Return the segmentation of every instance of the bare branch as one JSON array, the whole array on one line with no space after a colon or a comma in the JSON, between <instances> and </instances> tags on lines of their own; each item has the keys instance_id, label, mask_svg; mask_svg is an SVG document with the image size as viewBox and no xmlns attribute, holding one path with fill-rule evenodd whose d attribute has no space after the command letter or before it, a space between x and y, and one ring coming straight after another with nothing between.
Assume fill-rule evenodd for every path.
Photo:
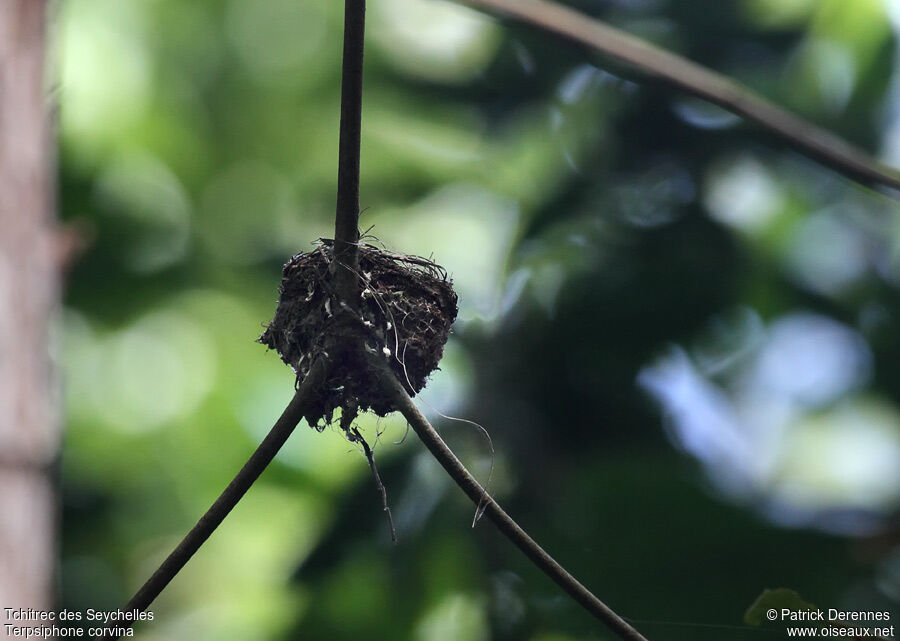
<instances>
[{"instance_id":1,"label":"bare branch","mask_svg":"<svg viewBox=\"0 0 900 641\"><path fill-rule=\"evenodd\" d=\"M337 290L347 304L352 305L356 302L358 285L355 273L358 267L358 238L361 123L365 15L365 0L345 0L345 23L343 56L337 204L335 222L335 276Z\"/></svg>"},{"instance_id":2,"label":"bare branch","mask_svg":"<svg viewBox=\"0 0 900 641\"><path fill-rule=\"evenodd\" d=\"M167 558L124 607L122 612L144 611L171 581L223 521L274 458L302 418L314 396L326 379L328 366L323 359L317 359L291 401L268 434L235 477L213 504ZM108 630L131 627L133 622L122 620L109 623ZM107 634L97 637L96 641L119 638L120 634Z\"/></svg>"},{"instance_id":3,"label":"bare branch","mask_svg":"<svg viewBox=\"0 0 900 641\"><path fill-rule=\"evenodd\" d=\"M600 53L687 93L704 99L752 122L787 145L859 183L900 189L900 172L882 163L833 134L772 103L731 79L677 55L659 48L575 10L548 0L454 0L471 7L499 14L528 25L538 27L587 46ZM890 195L898 199L900 194L891 190Z\"/></svg>"},{"instance_id":4,"label":"bare branch","mask_svg":"<svg viewBox=\"0 0 900 641\"><path fill-rule=\"evenodd\" d=\"M585 587L530 537L494 500L463 465L417 408L400 382L383 364L378 364L383 373L381 380L384 389L426 446L453 479L475 504L493 521L500 531L526 555L530 560L583 607L606 625L624 641L646 641L648 640Z\"/></svg>"}]
</instances>

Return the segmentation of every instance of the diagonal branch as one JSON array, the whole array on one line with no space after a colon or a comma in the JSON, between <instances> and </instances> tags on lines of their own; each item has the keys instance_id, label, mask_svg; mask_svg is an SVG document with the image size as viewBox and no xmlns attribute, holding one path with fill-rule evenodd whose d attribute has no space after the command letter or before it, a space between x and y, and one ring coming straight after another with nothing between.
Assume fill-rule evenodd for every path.
<instances>
[{"instance_id":1,"label":"diagonal branch","mask_svg":"<svg viewBox=\"0 0 900 641\"><path fill-rule=\"evenodd\" d=\"M831 133L776 105L729 78L682 57L659 48L575 10L548 0L454 0L474 8L503 15L515 21L546 30L581 44L630 67L649 77L657 79L685 92L711 102L755 124L787 145L829 167L850 179L869 186L884 186L900 190L900 171L883 164L863 151ZM897 192L889 192L894 197L900 197Z\"/></svg>"},{"instance_id":2,"label":"diagonal branch","mask_svg":"<svg viewBox=\"0 0 900 641\"><path fill-rule=\"evenodd\" d=\"M616 634L625 641L646 641L648 640L585 587L530 537L492 498L463 465L417 408L400 382L384 365L380 364L382 372L381 382L386 392L426 446L453 479L475 504L481 507L502 533L513 543L540 569L584 608L610 628Z\"/></svg>"},{"instance_id":3,"label":"diagonal branch","mask_svg":"<svg viewBox=\"0 0 900 641\"><path fill-rule=\"evenodd\" d=\"M318 359L313 365L291 401L268 434L235 477L209 509L128 603L122 608L122 612L144 611L171 581L223 521L277 454L304 415L315 395L326 379L328 366L323 359ZM111 621L107 631L116 630L96 638L105 640L119 638L122 629L131 627L133 621L123 620Z\"/></svg>"}]
</instances>

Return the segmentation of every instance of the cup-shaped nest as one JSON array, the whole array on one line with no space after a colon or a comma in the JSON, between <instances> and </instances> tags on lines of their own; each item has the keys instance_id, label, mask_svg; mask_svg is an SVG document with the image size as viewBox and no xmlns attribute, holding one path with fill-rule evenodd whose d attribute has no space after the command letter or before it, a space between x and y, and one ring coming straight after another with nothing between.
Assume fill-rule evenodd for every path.
<instances>
[{"instance_id":1,"label":"cup-shaped nest","mask_svg":"<svg viewBox=\"0 0 900 641\"><path fill-rule=\"evenodd\" d=\"M327 352L334 345L357 343L370 354L383 359L411 394L418 393L425 385L430 374L437 368L457 312L457 296L444 269L432 261L418 257L391 253L368 244L360 244L358 280L361 298L347 312L332 287L334 253L331 241L323 241L314 251L295 255L285 264L276 314L260 338L260 342L277 351L285 363L291 366L301 384L317 356L335 357ZM378 376L362 353L345 352L332 365L331 374L305 417L312 426L323 427L320 422L330 423L334 408L371 410L382 417L395 409L381 389ZM354 322L338 321L340 314L355 314Z\"/></svg>"}]
</instances>

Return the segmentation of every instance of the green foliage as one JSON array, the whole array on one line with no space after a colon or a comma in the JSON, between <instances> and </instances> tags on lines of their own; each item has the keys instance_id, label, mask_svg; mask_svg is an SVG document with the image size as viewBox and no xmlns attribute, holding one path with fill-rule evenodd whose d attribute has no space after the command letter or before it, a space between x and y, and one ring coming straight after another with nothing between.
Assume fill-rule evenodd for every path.
<instances>
[{"instance_id":1,"label":"green foliage","mask_svg":"<svg viewBox=\"0 0 900 641\"><path fill-rule=\"evenodd\" d=\"M744 614L744 622L750 625L759 626L771 620L765 615L769 610L774 609L778 611L785 609L795 612L800 611L815 611L817 607L802 599L795 591L784 588L767 589L762 592Z\"/></svg>"},{"instance_id":2,"label":"green foliage","mask_svg":"<svg viewBox=\"0 0 900 641\"><path fill-rule=\"evenodd\" d=\"M370 0L363 123L362 226L399 251L432 255L452 273L460 298L460 319L424 400L439 411L478 420L491 432L497 453L492 488L510 512L579 578L624 615L639 620L738 625L749 595L771 584L792 585L826 607L852 602L864 609L897 609L896 546L865 543L900 507L900 325L897 205L765 141L734 118L637 79L563 41L438 0ZM224 487L291 398L293 374L254 340L274 310L283 262L321 236L331 236L337 162L341 4L332 0L74 0L60 4L57 27L61 212L92 243L69 275L61 335L68 424L63 458L62 607L119 607ZM138 633L151 639L577 640L603 638L593 622L483 523L471 530L472 508L421 449L400 420L363 417L365 435L383 431L375 449L401 538L392 548L365 459L338 434L300 427L274 463L153 608L157 618ZM897 159L896 37L883 3L872 0L631 2L584 0L570 4L723 71L885 157ZM482 480L489 470L488 447L477 429L435 416L443 433ZM646 629L650 639L721 639L714 627L659 626Z\"/></svg>"}]
</instances>

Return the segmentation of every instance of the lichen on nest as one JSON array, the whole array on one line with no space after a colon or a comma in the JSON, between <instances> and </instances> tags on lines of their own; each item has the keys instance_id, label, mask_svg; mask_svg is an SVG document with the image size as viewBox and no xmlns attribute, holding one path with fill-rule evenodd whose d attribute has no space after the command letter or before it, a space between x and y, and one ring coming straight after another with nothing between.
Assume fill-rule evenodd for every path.
<instances>
[{"instance_id":1,"label":"lichen on nest","mask_svg":"<svg viewBox=\"0 0 900 641\"><path fill-rule=\"evenodd\" d=\"M359 244L359 272L360 298L355 309L346 312L354 316L352 324L341 318L341 303L332 285L333 241L321 238L315 250L295 255L285 264L276 314L258 341L277 351L296 374L298 386L306 376L316 357L325 356L334 359L328 380L305 416L309 424L321 429L332 421L334 408L343 408L344 413L370 410L381 416L395 410L377 380L378 375L367 362L364 354L335 348L355 341L368 353L383 359L412 395L423 389L430 374L437 369L457 311L457 296L445 269L428 259L389 252L367 243Z\"/></svg>"}]
</instances>

